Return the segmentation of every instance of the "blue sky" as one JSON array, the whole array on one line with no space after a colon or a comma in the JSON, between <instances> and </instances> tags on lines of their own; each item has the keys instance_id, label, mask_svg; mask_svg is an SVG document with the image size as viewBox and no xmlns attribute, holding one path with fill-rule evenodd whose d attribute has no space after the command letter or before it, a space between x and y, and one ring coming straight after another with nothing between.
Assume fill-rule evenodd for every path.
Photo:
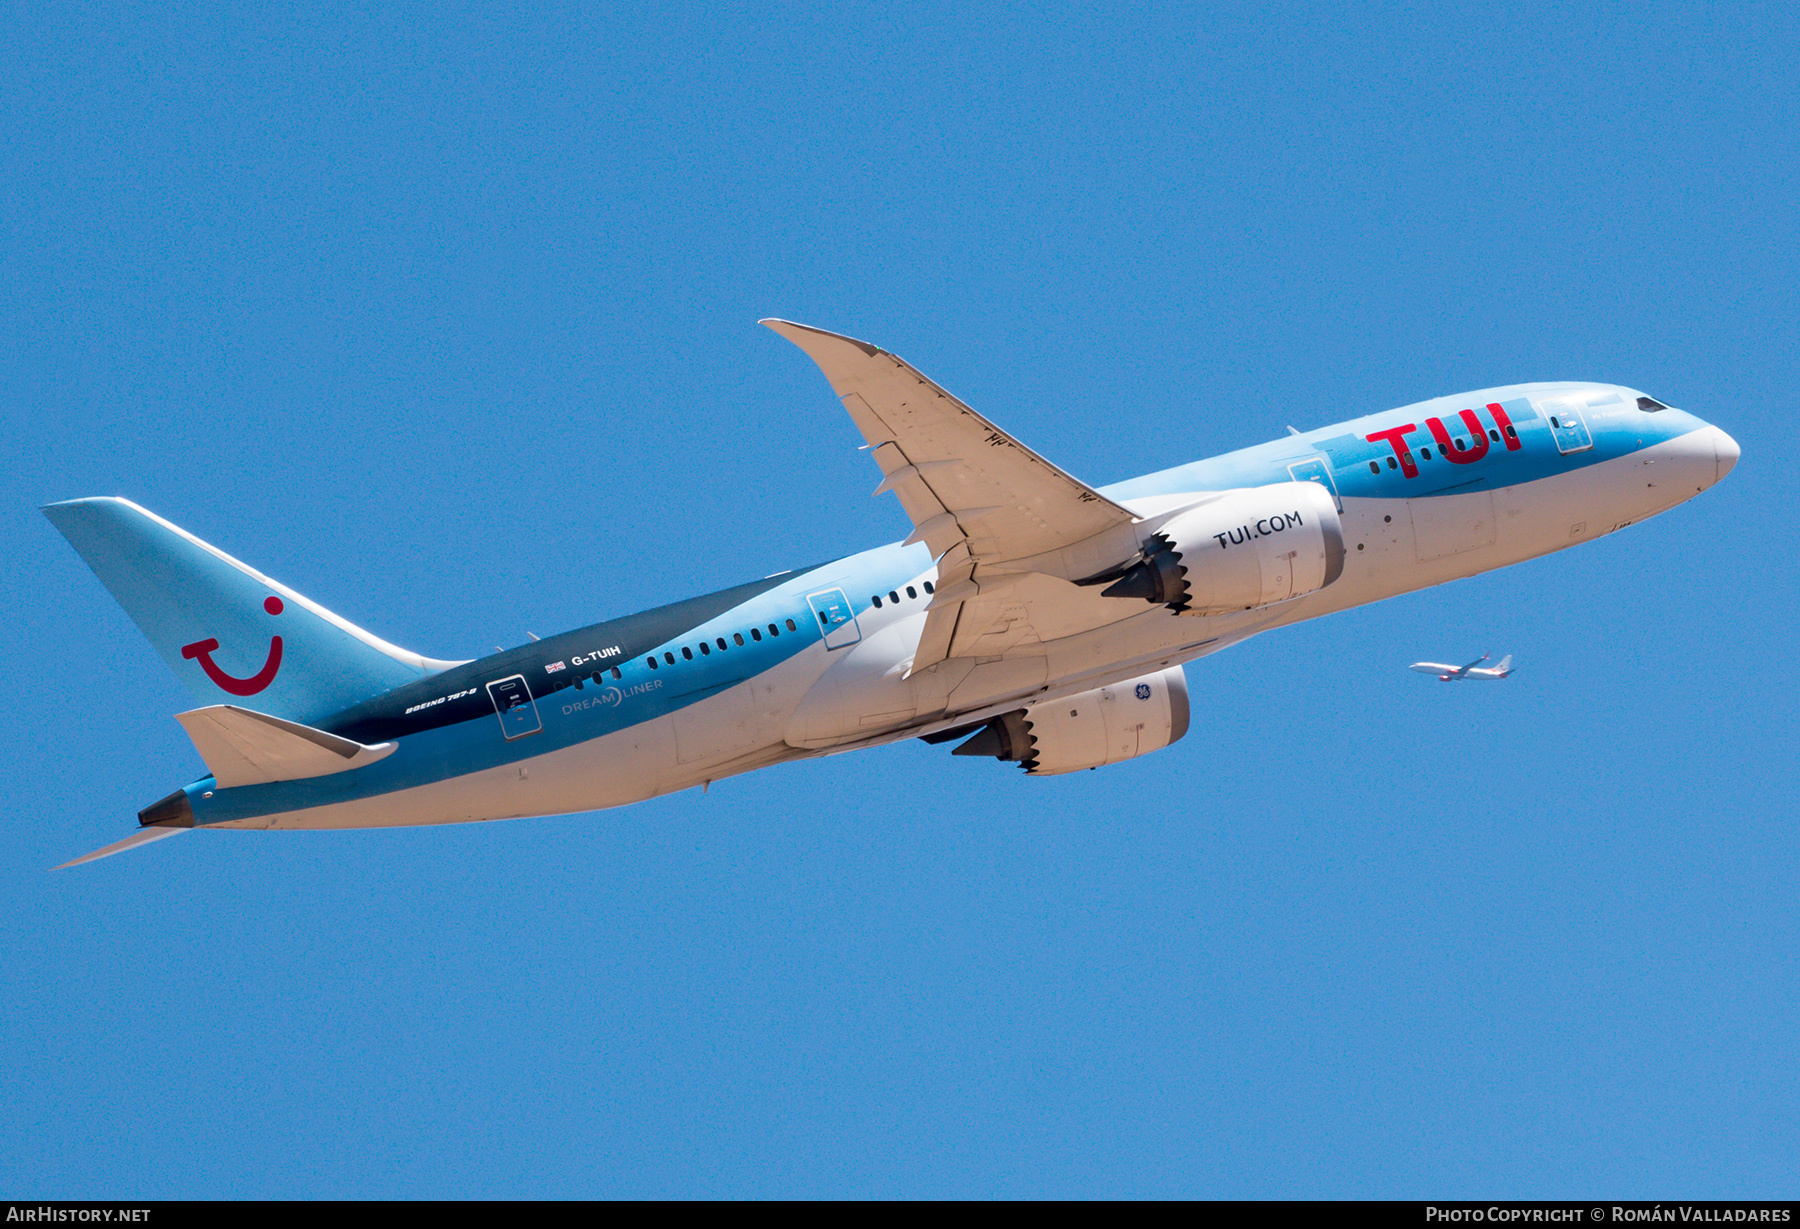
<instances>
[{"instance_id":1,"label":"blue sky","mask_svg":"<svg viewBox=\"0 0 1800 1229\"><path fill-rule=\"evenodd\" d=\"M0 1053L0 1169L13 1196L1140 1195L1265 1196L1791 1195L1800 1159L1800 866L1789 633L1797 596L1788 441L1797 375L1796 19L1790 6L1330 6L1154 13L1138 8L696 6L14 8L0 60L0 407L3 664L17 691L0 754ZM899 538L906 526L816 369L754 320L776 314L892 348L1049 457L1097 484L1430 396L1533 378L1622 381L1720 424L1744 447L1727 483L1654 521L1553 557L1274 634L1189 667L1194 730L1171 750L1098 772L1042 781L917 744L773 770L611 813L414 831L199 835L53 876L45 868L130 832L136 811L201 771L172 714L189 705L158 658L36 508L75 495L125 494L400 645L457 658ZM1503 686L1438 687L1405 663L1514 653L1520 672Z\"/></svg>"}]
</instances>

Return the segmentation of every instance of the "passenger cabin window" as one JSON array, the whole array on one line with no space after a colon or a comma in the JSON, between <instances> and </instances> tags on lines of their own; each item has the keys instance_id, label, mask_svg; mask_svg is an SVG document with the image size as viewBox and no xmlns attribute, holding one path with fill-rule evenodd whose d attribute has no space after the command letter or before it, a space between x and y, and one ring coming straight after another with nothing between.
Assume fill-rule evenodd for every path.
<instances>
[{"instance_id":1,"label":"passenger cabin window","mask_svg":"<svg viewBox=\"0 0 1800 1229\"><path fill-rule=\"evenodd\" d=\"M786 627L790 632L797 631L797 627L795 621L790 618L785 620Z\"/></svg>"},{"instance_id":2,"label":"passenger cabin window","mask_svg":"<svg viewBox=\"0 0 1800 1229\"><path fill-rule=\"evenodd\" d=\"M889 598L891 602L897 605L900 600L897 591L890 591Z\"/></svg>"},{"instance_id":3,"label":"passenger cabin window","mask_svg":"<svg viewBox=\"0 0 1800 1229\"><path fill-rule=\"evenodd\" d=\"M878 595L872 595L871 600L873 607L879 609L882 605L882 598ZM821 614L821 621L824 622L824 616Z\"/></svg>"},{"instance_id":4,"label":"passenger cabin window","mask_svg":"<svg viewBox=\"0 0 1800 1229\"><path fill-rule=\"evenodd\" d=\"M778 636L779 632L776 624L772 623L768 625L769 632L772 637Z\"/></svg>"},{"instance_id":5,"label":"passenger cabin window","mask_svg":"<svg viewBox=\"0 0 1800 1229\"><path fill-rule=\"evenodd\" d=\"M693 661L693 653L690 647L683 646L681 650L684 660Z\"/></svg>"},{"instance_id":6,"label":"passenger cabin window","mask_svg":"<svg viewBox=\"0 0 1800 1229\"><path fill-rule=\"evenodd\" d=\"M1500 442L1500 436L1496 430L1491 429L1487 432L1492 442Z\"/></svg>"},{"instance_id":7,"label":"passenger cabin window","mask_svg":"<svg viewBox=\"0 0 1800 1229\"><path fill-rule=\"evenodd\" d=\"M655 656L653 655L647 658L647 664L652 670L657 669L659 664Z\"/></svg>"},{"instance_id":8,"label":"passenger cabin window","mask_svg":"<svg viewBox=\"0 0 1800 1229\"><path fill-rule=\"evenodd\" d=\"M935 591L933 583L929 581L925 581L923 584L924 591L928 594L935 594Z\"/></svg>"},{"instance_id":9,"label":"passenger cabin window","mask_svg":"<svg viewBox=\"0 0 1800 1229\"><path fill-rule=\"evenodd\" d=\"M745 641L743 635L740 633L733 633L733 639L735 644L741 647L745 645Z\"/></svg>"},{"instance_id":10,"label":"passenger cabin window","mask_svg":"<svg viewBox=\"0 0 1800 1229\"><path fill-rule=\"evenodd\" d=\"M909 585L906 591L909 599L916 599L918 595L915 587Z\"/></svg>"},{"instance_id":11,"label":"passenger cabin window","mask_svg":"<svg viewBox=\"0 0 1800 1229\"><path fill-rule=\"evenodd\" d=\"M752 628L750 633L753 640L760 642L762 639L762 635L760 629L756 628Z\"/></svg>"},{"instance_id":12,"label":"passenger cabin window","mask_svg":"<svg viewBox=\"0 0 1800 1229\"><path fill-rule=\"evenodd\" d=\"M722 651L726 650L728 647L727 641L722 637L718 637L716 640L717 647Z\"/></svg>"},{"instance_id":13,"label":"passenger cabin window","mask_svg":"<svg viewBox=\"0 0 1800 1229\"><path fill-rule=\"evenodd\" d=\"M1517 440L1517 432L1515 426L1509 423L1505 428L1505 432L1508 437Z\"/></svg>"},{"instance_id":14,"label":"passenger cabin window","mask_svg":"<svg viewBox=\"0 0 1800 1229\"><path fill-rule=\"evenodd\" d=\"M707 642L703 641L698 644L702 655L710 655L711 651L710 645Z\"/></svg>"},{"instance_id":15,"label":"passenger cabin window","mask_svg":"<svg viewBox=\"0 0 1800 1229\"><path fill-rule=\"evenodd\" d=\"M1380 467L1379 463L1375 461L1370 461L1370 469L1372 474L1380 474Z\"/></svg>"},{"instance_id":16,"label":"passenger cabin window","mask_svg":"<svg viewBox=\"0 0 1800 1229\"><path fill-rule=\"evenodd\" d=\"M1431 458L1431 452L1429 447L1422 447L1421 452L1422 458L1428 460Z\"/></svg>"},{"instance_id":17,"label":"passenger cabin window","mask_svg":"<svg viewBox=\"0 0 1800 1229\"><path fill-rule=\"evenodd\" d=\"M613 666L611 669L611 674L615 680L622 678L622 674L618 666Z\"/></svg>"},{"instance_id":18,"label":"passenger cabin window","mask_svg":"<svg viewBox=\"0 0 1800 1229\"><path fill-rule=\"evenodd\" d=\"M1550 420L1552 427L1560 429L1561 425L1557 416L1551 416Z\"/></svg>"},{"instance_id":19,"label":"passenger cabin window","mask_svg":"<svg viewBox=\"0 0 1800 1229\"><path fill-rule=\"evenodd\" d=\"M675 660L673 652L665 652L664 656L666 663L673 665Z\"/></svg>"},{"instance_id":20,"label":"passenger cabin window","mask_svg":"<svg viewBox=\"0 0 1800 1229\"><path fill-rule=\"evenodd\" d=\"M1393 470L1397 468L1397 464L1396 460L1392 455L1385 459L1389 470Z\"/></svg>"}]
</instances>

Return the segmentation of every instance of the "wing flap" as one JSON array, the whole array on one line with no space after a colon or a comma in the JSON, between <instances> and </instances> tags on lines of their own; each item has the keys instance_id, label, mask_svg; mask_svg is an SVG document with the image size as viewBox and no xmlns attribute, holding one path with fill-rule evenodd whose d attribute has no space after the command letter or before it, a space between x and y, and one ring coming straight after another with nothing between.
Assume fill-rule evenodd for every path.
<instances>
[{"instance_id":1,"label":"wing flap","mask_svg":"<svg viewBox=\"0 0 1800 1229\"><path fill-rule=\"evenodd\" d=\"M972 580L975 564L965 542L959 538L939 556L936 592L927 607L927 616L908 676L941 662L953 655L953 644L962 613L963 603L967 598L978 595L979 589Z\"/></svg>"}]
</instances>

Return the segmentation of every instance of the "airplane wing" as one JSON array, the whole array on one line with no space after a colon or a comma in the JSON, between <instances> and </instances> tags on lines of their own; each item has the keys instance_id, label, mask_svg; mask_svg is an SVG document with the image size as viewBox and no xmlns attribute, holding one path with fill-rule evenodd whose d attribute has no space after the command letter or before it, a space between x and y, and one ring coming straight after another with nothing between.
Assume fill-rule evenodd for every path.
<instances>
[{"instance_id":1,"label":"airplane wing","mask_svg":"<svg viewBox=\"0 0 1800 1229\"><path fill-rule=\"evenodd\" d=\"M896 356L851 338L783 320L760 321L798 346L820 367L867 442L885 478L875 492L894 491L915 527L907 542L925 542L940 565L936 588L912 671L964 652L1021 603L1019 593L1003 593L1026 572L1039 572L1069 581L1097 574L1132 558L1139 549L1133 514L1027 448Z\"/></svg>"}]
</instances>

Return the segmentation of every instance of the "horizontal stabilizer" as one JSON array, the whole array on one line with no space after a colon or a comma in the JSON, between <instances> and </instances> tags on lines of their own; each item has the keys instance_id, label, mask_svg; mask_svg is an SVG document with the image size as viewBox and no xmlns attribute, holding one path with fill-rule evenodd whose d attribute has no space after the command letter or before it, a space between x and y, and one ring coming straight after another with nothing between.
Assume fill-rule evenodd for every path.
<instances>
[{"instance_id":1,"label":"horizontal stabilizer","mask_svg":"<svg viewBox=\"0 0 1800 1229\"><path fill-rule=\"evenodd\" d=\"M176 715L221 788L322 776L359 768L391 754L398 745L392 741L370 746L297 723L232 705L217 705Z\"/></svg>"},{"instance_id":2,"label":"horizontal stabilizer","mask_svg":"<svg viewBox=\"0 0 1800 1229\"><path fill-rule=\"evenodd\" d=\"M103 858L167 837L190 831L188 827L172 827L155 826L141 828L126 838L60 865L51 869L61 869Z\"/></svg>"}]
</instances>

